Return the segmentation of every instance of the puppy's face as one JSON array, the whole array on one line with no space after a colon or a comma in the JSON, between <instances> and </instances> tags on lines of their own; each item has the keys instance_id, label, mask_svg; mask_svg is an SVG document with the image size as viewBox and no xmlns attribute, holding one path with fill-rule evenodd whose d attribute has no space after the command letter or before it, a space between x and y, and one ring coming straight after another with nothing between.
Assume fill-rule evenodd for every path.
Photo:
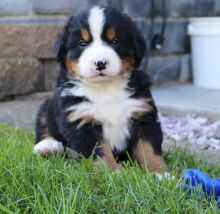
<instances>
[{"instance_id":1,"label":"puppy's face","mask_svg":"<svg viewBox=\"0 0 220 214\"><path fill-rule=\"evenodd\" d=\"M58 60L67 70L70 75L78 76L82 78L93 78L99 79L113 77L130 72L135 67L139 65L145 53L145 44L144 40L130 18L125 15L123 15L115 10L107 7L95 7L87 11L86 11L77 16L70 18L64 30L58 51Z\"/></svg>"}]
</instances>

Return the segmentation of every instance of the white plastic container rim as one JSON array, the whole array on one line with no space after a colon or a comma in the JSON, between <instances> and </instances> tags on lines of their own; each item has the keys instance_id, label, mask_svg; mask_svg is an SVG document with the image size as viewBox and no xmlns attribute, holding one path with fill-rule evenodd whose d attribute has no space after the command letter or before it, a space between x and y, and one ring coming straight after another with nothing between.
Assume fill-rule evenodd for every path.
<instances>
[{"instance_id":1,"label":"white plastic container rim","mask_svg":"<svg viewBox=\"0 0 220 214\"><path fill-rule=\"evenodd\" d=\"M220 17L198 17L196 18L191 18L189 19L190 23L188 26L188 35L193 36L220 36Z\"/></svg>"}]
</instances>

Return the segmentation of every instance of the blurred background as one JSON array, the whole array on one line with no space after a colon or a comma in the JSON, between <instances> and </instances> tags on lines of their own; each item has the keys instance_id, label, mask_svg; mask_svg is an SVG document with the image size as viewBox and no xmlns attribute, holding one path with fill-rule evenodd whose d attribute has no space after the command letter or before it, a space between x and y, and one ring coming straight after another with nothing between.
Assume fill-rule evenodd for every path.
<instances>
[{"instance_id":1,"label":"blurred background","mask_svg":"<svg viewBox=\"0 0 220 214\"><path fill-rule=\"evenodd\" d=\"M55 79L59 70L59 67L55 59L55 42L58 34L62 29L68 15L73 14L82 9L96 4L109 5L131 16L147 40L150 28L150 16L151 12L150 5L150 0L83 0L0 0L0 7L0 100L11 99L17 96L42 91L49 91L55 88ZM144 61L141 67L149 73L155 84L162 84L172 82L191 82L190 49L190 41L187 32L188 17L203 16L216 16L220 14L220 0L166 0L167 20L167 24L165 34L165 42L162 50L152 54L148 67ZM155 0L155 33L160 32L161 22L161 0Z\"/></svg>"}]
</instances>

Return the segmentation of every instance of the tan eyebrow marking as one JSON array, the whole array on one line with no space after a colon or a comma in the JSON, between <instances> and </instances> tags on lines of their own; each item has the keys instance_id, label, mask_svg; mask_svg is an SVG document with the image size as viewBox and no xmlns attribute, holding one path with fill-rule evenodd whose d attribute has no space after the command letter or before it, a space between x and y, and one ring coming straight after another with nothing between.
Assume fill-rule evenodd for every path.
<instances>
[{"instance_id":1,"label":"tan eyebrow marking","mask_svg":"<svg viewBox=\"0 0 220 214\"><path fill-rule=\"evenodd\" d=\"M90 34L88 30L84 28L81 28L80 31L82 37L85 42L89 42L91 39L91 38Z\"/></svg>"},{"instance_id":2,"label":"tan eyebrow marking","mask_svg":"<svg viewBox=\"0 0 220 214\"><path fill-rule=\"evenodd\" d=\"M114 27L109 27L111 28L108 28L106 35L107 39L111 41L112 40L116 37L116 31Z\"/></svg>"}]
</instances>

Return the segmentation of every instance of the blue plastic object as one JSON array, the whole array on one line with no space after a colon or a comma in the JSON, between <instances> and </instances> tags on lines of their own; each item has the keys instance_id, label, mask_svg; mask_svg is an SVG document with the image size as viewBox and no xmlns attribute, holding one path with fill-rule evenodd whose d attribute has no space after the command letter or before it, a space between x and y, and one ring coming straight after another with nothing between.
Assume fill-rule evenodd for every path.
<instances>
[{"instance_id":1,"label":"blue plastic object","mask_svg":"<svg viewBox=\"0 0 220 214\"><path fill-rule=\"evenodd\" d=\"M183 171L183 176L185 183L185 190L189 193L191 194L194 189L199 197L208 197L209 199L213 196L216 200L218 207L220 207L220 180L218 179L209 177L207 174L200 170L196 169L188 169ZM200 185L202 189L202 192L195 188Z\"/></svg>"}]
</instances>

